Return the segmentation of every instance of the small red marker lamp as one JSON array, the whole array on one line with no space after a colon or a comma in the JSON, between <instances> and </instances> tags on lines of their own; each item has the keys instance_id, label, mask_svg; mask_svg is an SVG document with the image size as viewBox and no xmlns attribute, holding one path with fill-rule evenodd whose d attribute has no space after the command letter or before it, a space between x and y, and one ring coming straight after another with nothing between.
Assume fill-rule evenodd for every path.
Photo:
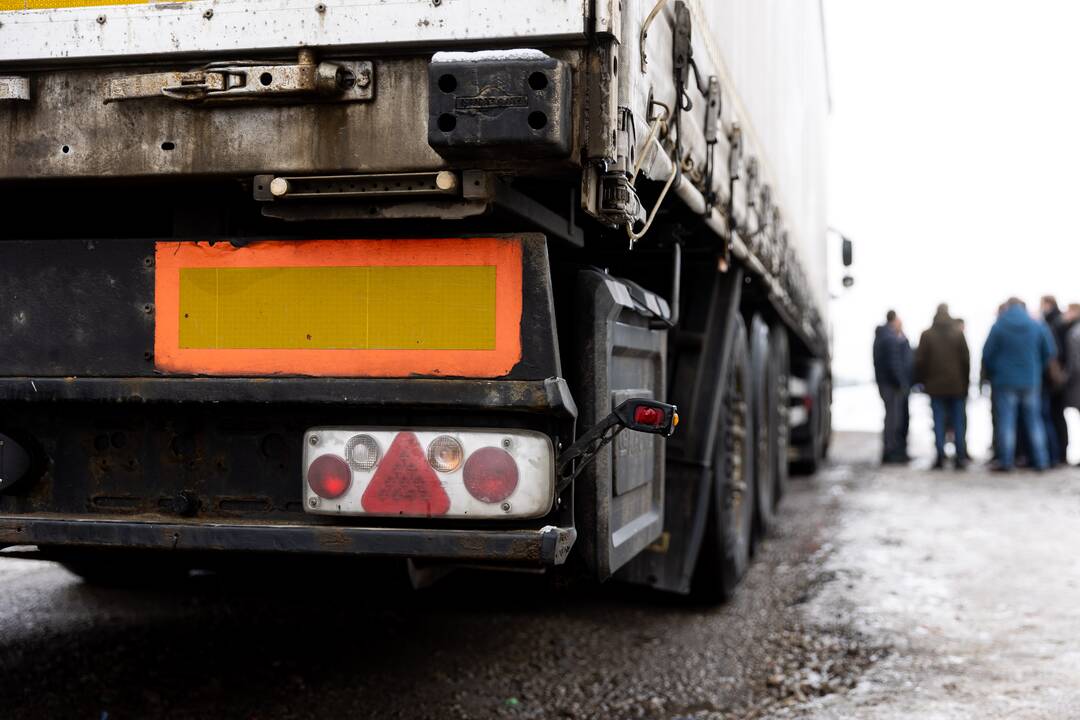
<instances>
[{"instance_id":1,"label":"small red marker lamp","mask_svg":"<svg viewBox=\"0 0 1080 720\"><path fill-rule=\"evenodd\" d=\"M679 421L676 405L648 399L632 398L623 402L609 414L587 430L559 456L557 493L566 488L583 469L593 461L601 449L614 440L616 435L625 429L670 437Z\"/></svg>"},{"instance_id":2,"label":"small red marker lamp","mask_svg":"<svg viewBox=\"0 0 1080 720\"><path fill-rule=\"evenodd\" d=\"M618 406L613 413L624 427L631 430L670 436L678 422L678 415L675 406L657 401L645 399L631 398Z\"/></svg>"}]
</instances>

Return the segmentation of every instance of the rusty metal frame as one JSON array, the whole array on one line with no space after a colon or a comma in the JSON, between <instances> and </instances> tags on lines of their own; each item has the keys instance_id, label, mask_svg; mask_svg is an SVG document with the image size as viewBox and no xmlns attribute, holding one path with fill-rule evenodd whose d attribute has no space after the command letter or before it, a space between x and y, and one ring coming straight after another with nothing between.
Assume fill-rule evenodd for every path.
<instances>
[{"instance_id":1,"label":"rusty metal frame","mask_svg":"<svg viewBox=\"0 0 1080 720\"><path fill-rule=\"evenodd\" d=\"M183 551L261 552L336 555L361 555L375 557L417 557L463 561L510 562L552 566L564 564L577 535L573 527L546 526L538 529L449 529L235 524L171 523L102 520L90 517L47 518L41 517L2 516L0 520L0 547L16 545L106 547Z\"/></svg>"},{"instance_id":2,"label":"rusty metal frame","mask_svg":"<svg viewBox=\"0 0 1080 720\"><path fill-rule=\"evenodd\" d=\"M537 381L410 378L406 379L336 378L260 378L257 382L247 378L178 377L114 378L0 377L0 402L22 401L39 402L177 403L194 402L274 403L295 402L372 407L445 408L481 408L492 411L504 410L549 413L575 419L577 410L565 380L557 377Z\"/></svg>"}]
</instances>

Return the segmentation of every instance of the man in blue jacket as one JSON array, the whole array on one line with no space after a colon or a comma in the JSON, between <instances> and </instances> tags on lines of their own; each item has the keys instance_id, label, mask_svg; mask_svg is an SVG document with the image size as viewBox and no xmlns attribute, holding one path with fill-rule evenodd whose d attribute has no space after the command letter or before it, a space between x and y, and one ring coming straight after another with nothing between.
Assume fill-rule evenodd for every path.
<instances>
[{"instance_id":1,"label":"man in blue jacket","mask_svg":"<svg viewBox=\"0 0 1080 720\"><path fill-rule=\"evenodd\" d=\"M913 368L913 357L911 347L902 330L902 324L895 311L889 310L886 316L886 323L876 329L873 350L875 377L885 408L885 418L883 434L883 463L907 463L910 459L907 453L908 417L908 404Z\"/></svg>"},{"instance_id":2,"label":"man in blue jacket","mask_svg":"<svg viewBox=\"0 0 1080 720\"><path fill-rule=\"evenodd\" d=\"M1005 309L993 326L984 346L982 358L992 386L997 414L997 449L999 462L995 470L1010 471L1014 463L1018 413L1023 423L1030 446L1033 465L1038 470L1044 470L1050 464L1041 409L1041 382L1044 371L1055 352L1054 340L1048 327L1029 316L1022 301L1011 297Z\"/></svg>"}]
</instances>

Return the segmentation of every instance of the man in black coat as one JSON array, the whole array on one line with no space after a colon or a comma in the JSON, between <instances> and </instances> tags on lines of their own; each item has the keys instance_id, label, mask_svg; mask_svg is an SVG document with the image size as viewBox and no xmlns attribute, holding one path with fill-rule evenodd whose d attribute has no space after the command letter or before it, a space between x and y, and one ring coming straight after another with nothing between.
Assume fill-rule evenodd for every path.
<instances>
[{"instance_id":1,"label":"man in black coat","mask_svg":"<svg viewBox=\"0 0 1080 720\"><path fill-rule=\"evenodd\" d=\"M1055 383L1056 379L1049 374L1044 379L1044 414L1048 415L1047 431L1051 465L1065 462L1068 444L1068 428L1065 417L1066 400L1064 383ZM1052 332L1056 346L1056 359L1058 368L1064 368L1066 360L1066 336L1068 324L1054 296L1047 295L1041 298L1040 308L1044 320Z\"/></svg>"},{"instance_id":2,"label":"man in black coat","mask_svg":"<svg viewBox=\"0 0 1080 720\"><path fill-rule=\"evenodd\" d=\"M886 316L886 323L876 329L873 350L875 377L885 408L885 417L883 433L883 464L908 463L907 440L909 419L908 406L913 366L912 349L902 329L902 323L895 311L889 310Z\"/></svg>"}]
</instances>

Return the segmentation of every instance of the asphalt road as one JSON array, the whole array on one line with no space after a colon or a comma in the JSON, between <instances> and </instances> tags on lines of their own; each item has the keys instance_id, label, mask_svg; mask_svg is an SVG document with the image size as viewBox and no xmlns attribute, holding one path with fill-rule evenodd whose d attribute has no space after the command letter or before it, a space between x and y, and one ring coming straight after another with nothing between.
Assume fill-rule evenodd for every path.
<instances>
[{"instance_id":1,"label":"asphalt road","mask_svg":"<svg viewBox=\"0 0 1080 720\"><path fill-rule=\"evenodd\" d=\"M622 586L575 587L534 576L462 572L423 592L402 591L386 576L371 580L349 565L322 570L331 577L299 576L273 567L195 576L170 589L108 590L86 586L54 564L0 558L0 718L503 718L690 719L782 717L837 718L1080 718L1080 656L1073 641L1080 633L1080 472L1070 468L1045 474L990 475L977 465L963 473L927 471L928 459L907 468L877 468L879 446L874 435L843 433L834 442L833 465L813 478L796 480L782 507L779 531L762 545L735 601L723 607L695 607Z\"/></svg>"},{"instance_id":2,"label":"asphalt road","mask_svg":"<svg viewBox=\"0 0 1080 720\"><path fill-rule=\"evenodd\" d=\"M813 592L821 545L829 533L831 500L820 478L796 481L783 507L779 531L763 544L735 602L720 608L696 607L624 586L569 587L538 576L461 572L420 593L396 589L385 577L365 583L358 568L343 566L328 570L334 577L321 579L261 568L251 573L194 576L177 587L148 590L103 589L85 585L57 564L0 558L0 717L114 720L125 718L653 718L758 716L778 703L797 700L775 677L778 667L836 660L835 665L858 667L863 652L846 638L824 633L806 635L800 626L800 606Z\"/></svg>"}]
</instances>

